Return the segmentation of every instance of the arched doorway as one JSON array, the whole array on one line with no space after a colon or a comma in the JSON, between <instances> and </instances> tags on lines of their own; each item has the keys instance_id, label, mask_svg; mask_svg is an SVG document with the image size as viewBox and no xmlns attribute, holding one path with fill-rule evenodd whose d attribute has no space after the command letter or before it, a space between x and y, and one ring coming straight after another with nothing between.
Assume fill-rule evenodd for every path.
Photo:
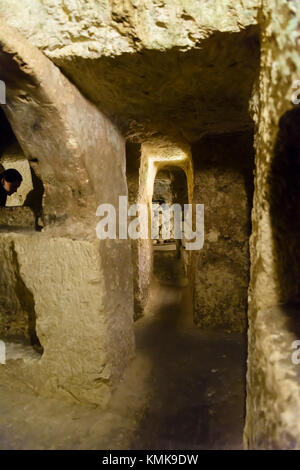
<instances>
[{"instance_id":1,"label":"arched doorway","mask_svg":"<svg viewBox=\"0 0 300 470\"><path fill-rule=\"evenodd\" d=\"M166 165L159 169L154 180L152 202L152 209L153 219L156 218L156 238L152 240L154 252L153 263L153 272L155 277L162 282L185 284L187 283L187 276L184 252L184 246L178 232L178 228L182 223L184 215L184 205L189 203L187 179L185 171L178 166ZM181 227L181 236L183 235L183 231Z\"/></svg>"}]
</instances>

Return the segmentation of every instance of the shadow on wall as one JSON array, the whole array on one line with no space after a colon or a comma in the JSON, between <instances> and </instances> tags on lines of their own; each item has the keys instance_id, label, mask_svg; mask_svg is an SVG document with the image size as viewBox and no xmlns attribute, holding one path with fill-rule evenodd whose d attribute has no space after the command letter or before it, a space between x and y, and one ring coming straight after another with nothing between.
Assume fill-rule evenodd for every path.
<instances>
[{"instance_id":1,"label":"shadow on wall","mask_svg":"<svg viewBox=\"0 0 300 470\"><path fill-rule=\"evenodd\" d=\"M39 219L43 219L43 213L42 202L44 191L44 187L41 179L37 176L31 164L30 168L32 180L33 188L27 195L23 205L29 207L33 211L35 218L35 226L36 230L42 230L43 226L39 224Z\"/></svg>"},{"instance_id":2,"label":"shadow on wall","mask_svg":"<svg viewBox=\"0 0 300 470\"><path fill-rule=\"evenodd\" d=\"M299 135L300 121L300 106L285 113L280 120L279 126L279 130L274 150L274 158L271 169L269 182L270 186L271 200L270 210L277 272L279 293L281 302L295 302L300 303L300 183L300 139Z\"/></svg>"}]
</instances>

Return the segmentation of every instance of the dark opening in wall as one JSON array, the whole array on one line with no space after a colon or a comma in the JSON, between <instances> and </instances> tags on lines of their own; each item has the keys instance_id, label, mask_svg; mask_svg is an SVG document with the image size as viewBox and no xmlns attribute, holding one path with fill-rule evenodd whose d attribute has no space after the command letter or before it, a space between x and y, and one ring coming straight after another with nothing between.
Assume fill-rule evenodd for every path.
<instances>
[{"instance_id":1,"label":"dark opening in wall","mask_svg":"<svg viewBox=\"0 0 300 470\"><path fill-rule=\"evenodd\" d=\"M279 294L281 302L286 302L294 300L300 301L300 136L299 132L300 126L300 107L297 107L284 114L280 120L279 126L279 130L274 151L274 157L271 169L270 178L271 206L271 218L273 235L275 260L277 270Z\"/></svg>"},{"instance_id":2,"label":"dark opening in wall","mask_svg":"<svg viewBox=\"0 0 300 470\"><path fill-rule=\"evenodd\" d=\"M9 122L5 115L4 111L0 107L0 172L10 168L16 169L22 176L23 180L16 193L6 198L5 210L2 209L0 215L0 226L2 231L15 229L22 230L22 228L30 228L38 230L42 229L42 201L44 190L43 184L41 180L38 176L38 163L37 159L28 160L24 154L16 138Z\"/></svg>"}]
</instances>

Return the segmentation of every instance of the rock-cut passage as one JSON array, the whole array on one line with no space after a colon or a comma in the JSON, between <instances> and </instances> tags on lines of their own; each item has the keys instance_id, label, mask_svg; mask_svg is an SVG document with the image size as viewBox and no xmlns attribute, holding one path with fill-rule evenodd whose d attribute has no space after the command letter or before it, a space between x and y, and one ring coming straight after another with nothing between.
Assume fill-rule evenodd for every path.
<instances>
[{"instance_id":1,"label":"rock-cut passage","mask_svg":"<svg viewBox=\"0 0 300 470\"><path fill-rule=\"evenodd\" d=\"M9 391L4 384L0 385L0 449L241 449L244 418L245 388L245 360L246 340L244 334L225 331L202 330L193 326L192 315L191 294L181 263L175 251L156 251L154 259L154 276L150 298L145 315L135 323L137 353L118 388L114 394L107 410L103 411L99 407L68 403L56 399L33 395L29 390L22 393L22 406L20 406L20 392L11 384Z\"/></svg>"},{"instance_id":2,"label":"rock-cut passage","mask_svg":"<svg viewBox=\"0 0 300 470\"><path fill-rule=\"evenodd\" d=\"M149 308L149 316L138 321L136 327L137 346L140 352L151 358L152 366L149 380L150 396L149 406L139 426L132 445L136 449L241 449L244 418L245 388L245 366L246 340L244 334L228 331L201 330L193 325L192 314L191 293L185 277L181 260L177 258L176 251L156 251L154 258L154 276Z\"/></svg>"}]
</instances>

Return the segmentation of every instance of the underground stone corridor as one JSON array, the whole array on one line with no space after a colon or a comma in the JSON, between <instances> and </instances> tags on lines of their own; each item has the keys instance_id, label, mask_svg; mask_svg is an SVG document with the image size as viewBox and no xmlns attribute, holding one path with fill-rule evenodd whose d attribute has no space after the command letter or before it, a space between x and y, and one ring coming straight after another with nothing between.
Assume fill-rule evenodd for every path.
<instances>
[{"instance_id":1,"label":"underground stone corridor","mask_svg":"<svg viewBox=\"0 0 300 470\"><path fill-rule=\"evenodd\" d=\"M137 346L141 352L151 358L152 364L150 385L151 395L149 407L139 425L133 444L133 449L241 449L244 417L246 341L245 335L237 332L223 331L199 330L194 326L191 293L183 268L174 251L158 251L160 259L154 260L154 271L156 275L152 285L150 297L151 312L147 312L150 316L137 323Z\"/></svg>"},{"instance_id":2,"label":"underground stone corridor","mask_svg":"<svg viewBox=\"0 0 300 470\"><path fill-rule=\"evenodd\" d=\"M65 404L54 399L38 397L27 390L22 390L22 405L12 409L20 400L14 387L7 389L2 383L0 387L1 399L1 416L0 449L7 449L145 449L241 449L244 418L245 390L245 364L246 344L245 335L228 331L199 330L193 325L192 314L191 294L181 261L174 250L157 251L154 262L154 275L145 317L137 321L135 328L137 346L136 357L128 370L123 382L113 397L107 410L103 412L96 406L88 407L81 404Z\"/></svg>"},{"instance_id":3,"label":"underground stone corridor","mask_svg":"<svg viewBox=\"0 0 300 470\"><path fill-rule=\"evenodd\" d=\"M300 117L300 1L279 0L125 0L0 0L0 449L189 450L222 450L300 449L299 321L300 291L299 221Z\"/></svg>"}]
</instances>

